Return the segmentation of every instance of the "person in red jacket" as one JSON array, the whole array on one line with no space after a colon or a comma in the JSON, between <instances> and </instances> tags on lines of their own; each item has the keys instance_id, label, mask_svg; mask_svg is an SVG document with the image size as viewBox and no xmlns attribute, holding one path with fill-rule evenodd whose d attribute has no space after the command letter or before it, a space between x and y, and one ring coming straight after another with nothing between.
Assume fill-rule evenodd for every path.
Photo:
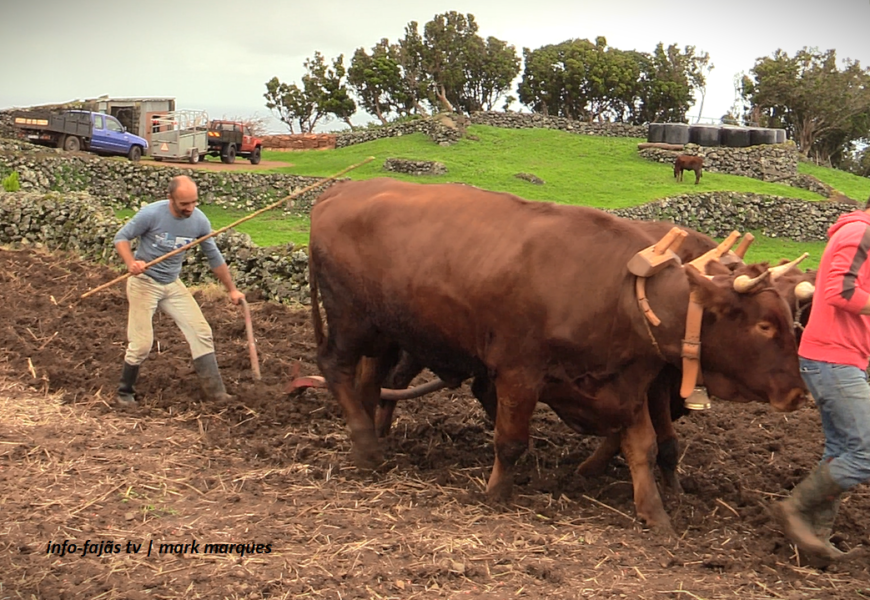
<instances>
[{"instance_id":1,"label":"person in red jacket","mask_svg":"<svg viewBox=\"0 0 870 600\"><path fill-rule=\"evenodd\" d=\"M828 231L829 241L823 253L817 275L812 311L801 340L799 351L801 374L819 409L825 441L822 459L812 472L796 486L788 498L775 504L773 510L785 533L799 548L812 555L834 561L844 554L829 541L842 494L853 487L870 479L870 388L866 373L870 351L870 199L864 210L842 215Z\"/></svg>"}]
</instances>

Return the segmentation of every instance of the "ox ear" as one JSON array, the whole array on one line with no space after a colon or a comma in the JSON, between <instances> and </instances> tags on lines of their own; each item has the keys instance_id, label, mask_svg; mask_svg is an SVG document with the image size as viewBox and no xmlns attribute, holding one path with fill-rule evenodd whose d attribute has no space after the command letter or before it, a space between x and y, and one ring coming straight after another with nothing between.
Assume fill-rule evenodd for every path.
<instances>
[{"instance_id":1,"label":"ox ear","mask_svg":"<svg viewBox=\"0 0 870 600\"><path fill-rule=\"evenodd\" d=\"M718 317L723 317L733 313L736 308L733 303L733 296L730 285L726 287L716 283L702 274L694 267L687 265L685 271L690 287L690 291L694 294L695 298L704 308Z\"/></svg>"}]
</instances>

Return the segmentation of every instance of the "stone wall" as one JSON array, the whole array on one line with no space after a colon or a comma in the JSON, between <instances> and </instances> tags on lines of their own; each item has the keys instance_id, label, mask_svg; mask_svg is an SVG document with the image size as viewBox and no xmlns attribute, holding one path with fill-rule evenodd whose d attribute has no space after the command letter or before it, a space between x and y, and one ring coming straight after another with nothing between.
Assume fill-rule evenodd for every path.
<instances>
[{"instance_id":1,"label":"stone wall","mask_svg":"<svg viewBox=\"0 0 870 600\"><path fill-rule=\"evenodd\" d=\"M462 135L460 130L442 122L443 117L435 116L397 123L381 127L374 127L337 134L336 147L339 148L390 137L398 137L415 133L425 133L432 141L441 145L450 145L458 141Z\"/></svg>"},{"instance_id":2,"label":"stone wall","mask_svg":"<svg viewBox=\"0 0 870 600\"><path fill-rule=\"evenodd\" d=\"M782 144L760 145L740 148L722 147L707 147L687 143L681 151L666 150L659 148L646 148L639 150L639 155L648 160L663 163L672 164L678 154L695 155L704 157L704 171L746 176L765 181L779 181L788 184L797 177L798 153L793 142L789 141Z\"/></svg>"},{"instance_id":3,"label":"stone wall","mask_svg":"<svg viewBox=\"0 0 870 600\"><path fill-rule=\"evenodd\" d=\"M0 243L5 245L37 247L71 252L83 258L112 265L123 271L123 266L114 249L113 238L122 225L111 207L100 203L98 199L84 193L44 193L26 192L6 193L0 192ZM246 292L257 292L267 300L283 302L292 301L307 303L309 299L307 253L291 244L266 248L255 247L248 235L230 230L215 236L215 241L225 258L238 287ZM216 282L205 257L198 246L188 252L181 279L188 285Z\"/></svg>"},{"instance_id":4,"label":"stone wall","mask_svg":"<svg viewBox=\"0 0 870 600\"><path fill-rule=\"evenodd\" d=\"M465 124L479 124L512 129L540 128L561 130L581 134L615 137L647 138L647 126L605 122L601 123L589 123L558 117L553 117L535 113L522 113L487 111L482 111L466 117L459 115L448 115L442 114L384 126L337 134L336 147L343 147L389 137L395 137L420 132L429 136L433 141L442 145L451 145L463 136Z\"/></svg>"},{"instance_id":5,"label":"stone wall","mask_svg":"<svg viewBox=\"0 0 870 600\"><path fill-rule=\"evenodd\" d=\"M36 192L82 192L116 207L137 208L144 204L166 197L166 190L171 177L181 174L189 175L198 185L200 202L244 210L258 209L273 203L295 191L317 182L321 179L287 174L271 174L248 172L218 172L167 166L152 166L133 163L125 159L103 158L87 153L68 153L3 139L0 143L0 179L12 171L18 171L22 190ZM313 201L327 186L322 186L295 198L285 211L307 213Z\"/></svg>"},{"instance_id":6,"label":"stone wall","mask_svg":"<svg viewBox=\"0 0 870 600\"><path fill-rule=\"evenodd\" d=\"M439 175L447 173L446 167L443 163L432 161L424 161L395 158L389 158L384 162L383 169L387 171L413 175L419 176L434 175Z\"/></svg>"},{"instance_id":7,"label":"stone wall","mask_svg":"<svg viewBox=\"0 0 870 600\"><path fill-rule=\"evenodd\" d=\"M270 135L262 136L262 147L265 149L282 151L295 150L334 149L336 146L336 134L282 134L278 135Z\"/></svg>"},{"instance_id":8,"label":"stone wall","mask_svg":"<svg viewBox=\"0 0 870 600\"><path fill-rule=\"evenodd\" d=\"M562 117L549 116L537 113L527 113L485 111L471 114L470 123L516 129L534 128L555 129L580 134L613 137L626 137L646 139L648 127L644 125L634 125L622 123L602 122L588 122L572 120Z\"/></svg>"},{"instance_id":9,"label":"stone wall","mask_svg":"<svg viewBox=\"0 0 870 600\"><path fill-rule=\"evenodd\" d=\"M644 220L664 220L692 228L715 237L725 237L732 231L760 230L765 236L802 241L826 241L828 229L840 215L856 210L855 205L826 201L812 202L775 196L733 192L705 192L666 198L639 206L608 211L622 217Z\"/></svg>"}]
</instances>

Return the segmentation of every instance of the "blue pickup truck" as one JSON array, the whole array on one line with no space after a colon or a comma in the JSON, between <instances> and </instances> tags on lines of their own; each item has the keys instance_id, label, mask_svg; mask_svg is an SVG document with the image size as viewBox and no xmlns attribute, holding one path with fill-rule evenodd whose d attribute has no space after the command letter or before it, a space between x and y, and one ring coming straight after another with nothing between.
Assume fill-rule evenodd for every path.
<instances>
[{"instance_id":1,"label":"blue pickup truck","mask_svg":"<svg viewBox=\"0 0 870 600\"><path fill-rule=\"evenodd\" d=\"M23 136L32 142L72 151L85 150L104 155L119 155L126 156L132 161L138 161L148 146L148 142L143 138L128 132L115 117L101 113L79 110L67 110L59 113L35 110L33 111L19 111L13 114L13 124L21 131Z\"/></svg>"}]
</instances>

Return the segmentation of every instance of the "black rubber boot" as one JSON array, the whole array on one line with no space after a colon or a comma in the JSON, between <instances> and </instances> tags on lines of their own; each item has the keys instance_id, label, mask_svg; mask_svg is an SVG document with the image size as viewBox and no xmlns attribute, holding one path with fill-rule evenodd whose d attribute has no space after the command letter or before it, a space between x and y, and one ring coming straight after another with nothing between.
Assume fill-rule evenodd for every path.
<instances>
[{"instance_id":1,"label":"black rubber boot","mask_svg":"<svg viewBox=\"0 0 870 600\"><path fill-rule=\"evenodd\" d=\"M828 509L844 490L832 479L827 463L817 466L803 481L801 481L794 489L788 498L775 504L773 508L774 513L787 537L792 540L799 549L818 557L832 561L842 557L844 553L832 545L827 537L821 539L817 532L817 526L821 526L818 513L830 513L830 521L832 525L834 513Z\"/></svg>"},{"instance_id":2,"label":"black rubber boot","mask_svg":"<svg viewBox=\"0 0 870 600\"><path fill-rule=\"evenodd\" d=\"M138 377L140 365L131 365L125 362L122 373L117 396L117 403L120 407L127 408L133 408L138 406L135 397L135 391L134 387Z\"/></svg>"},{"instance_id":3,"label":"black rubber boot","mask_svg":"<svg viewBox=\"0 0 870 600\"><path fill-rule=\"evenodd\" d=\"M221 377L216 358L215 353L209 353L198 358L193 361L196 372L200 380L202 390L206 399L212 401L222 401L233 400L232 396L228 395Z\"/></svg>"}]
</instances>

